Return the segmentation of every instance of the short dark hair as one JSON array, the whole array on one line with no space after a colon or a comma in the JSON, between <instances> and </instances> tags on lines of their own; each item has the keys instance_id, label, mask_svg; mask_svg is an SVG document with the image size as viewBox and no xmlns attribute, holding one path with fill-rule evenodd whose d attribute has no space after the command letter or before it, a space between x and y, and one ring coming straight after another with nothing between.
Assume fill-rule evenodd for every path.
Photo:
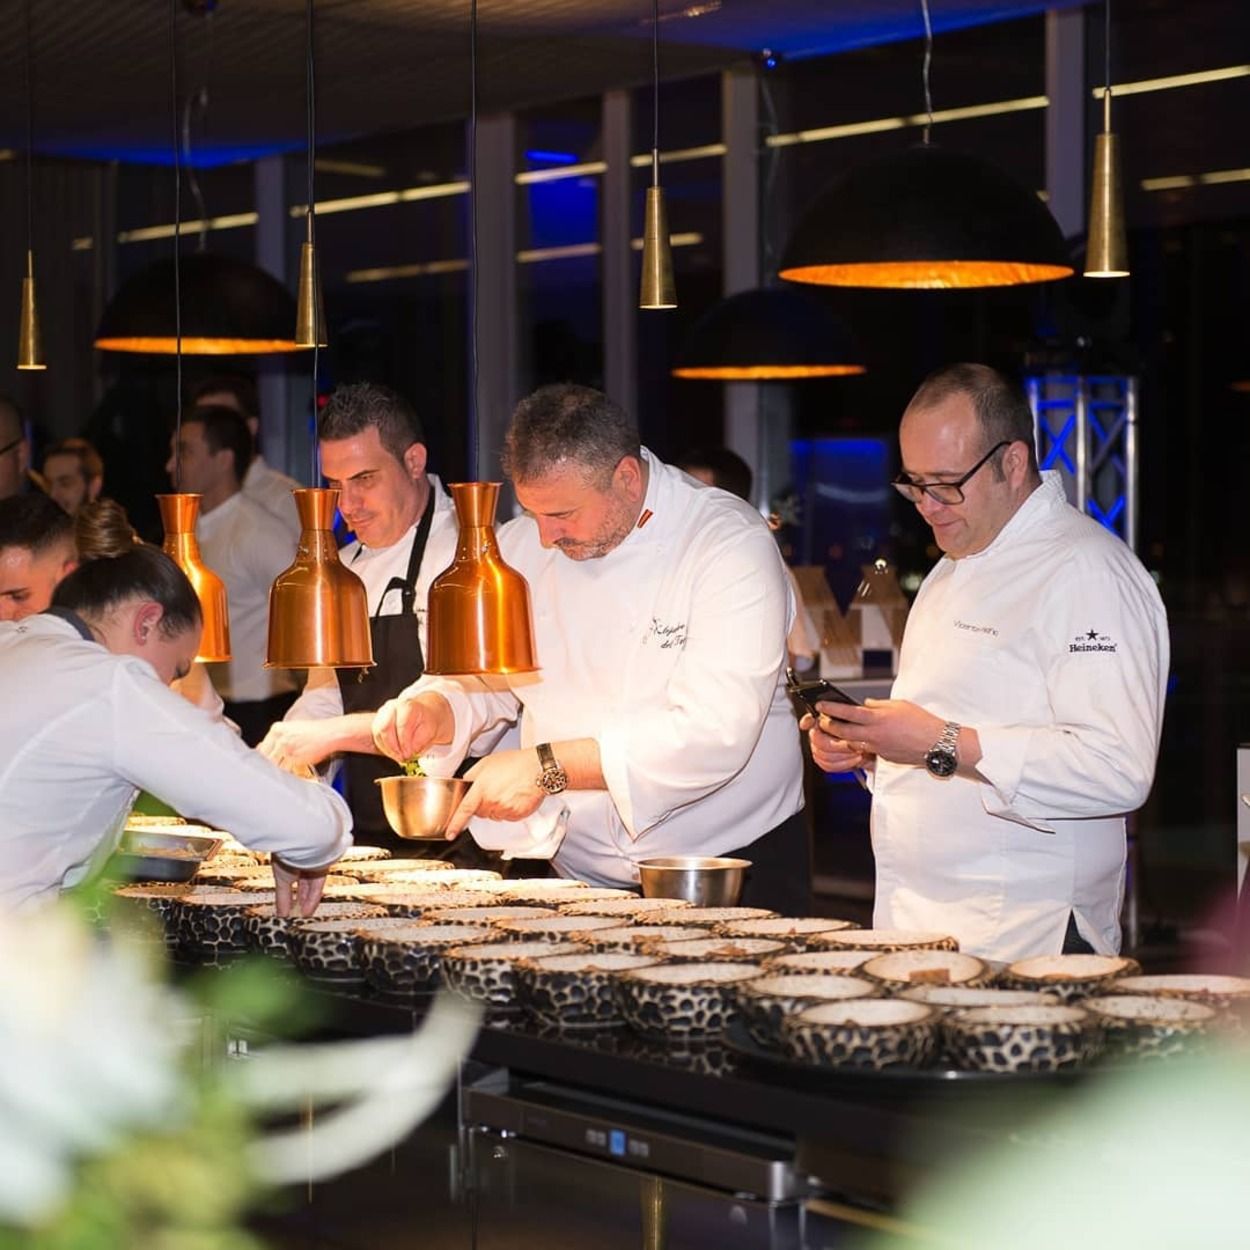
<instances>
[{"instance_id":1,"label":"short dark hair","mask_svg":"<svg viewBox=\"0 0 1250 1250\"><path fill-rule=\"evenodd\" d=\"M64 439L52 445L44 452L44 466L51 457L58 455L71 455L77 458L84 482L96 478L103 478L104 464L100 454L88 440L78 437Z\"/></svg>"},{"instance_id":2,"label":"short dark hair","mask_svg":"<svg viewBox=\"0 0 1250 1250\"><path fill-rule=\"evenodd\" d=\"M753 485L753 474L749 464L729 448L708 446L690 449L675 461L677 466L687 472L697 468L707 469L711 474L713 485L749 502Z\"/></svg>"},{"instance_id":3,"label":"short dark hair","mask_svg":"<svg viewBox=\"0 0 1250 1250\"><path fill-rule=\"evenodd\" d=\"M252 377L242 374L222 374L212 376L196 385L191 394L192 404L197 407L208 396L227 394L231 396L240 412L246 417L257 417L259 413L259 403L257 385Z\"/></svg>"},{"instance_id":4,"label":"short dark hair","mask_svg":"<svg viewBox=\"0 0 1250 1250\"><path fill-rule=\"evenodd\" d=\"M1024 442L1029 450L1029 466L1034 474L1038 471L1035 446L1035 420L1027 399L1021 387L1000 371L984 364L964 362L946 366L930 374L922 383L907 406L907 412L926 410L956 395L967 395L972 402L987 450L1001 442ZM1001 477L1001 457L992 468Z\"/></svg>"},{"instance_id":5,"label":"short dark hair","mask_svg":"<svg viewBox=\"0 0 1250 1250\"><path fill-rule=\"evenodd\" d=\"M628 455L639 459L641 451L637 426L622 408L598 390L571 383L544 385L517 405L503 443L503 469L510 479L524 482L545 475L563 461L574 461L604 483L609 480L619 462Z\"/></svg>"},{"instance_id":6,"label":"short dark hair","mask_svg":"<svg viewBox=\"0 0 1250 1250\"><path fill-rule=\"evenodd\" d=\"M360 434L369 428L376 428L383 447L401 464L409 447L415 443L425 444L425 436L421 421L411 404L391 388L370 381L339 386L331 395L318 417L318 436L321 441L346 439Z\"/></svg>"},{"instance_id":7,"label":"short dark hair","mask_svg":"<svg viewBox=\"0 0 1250 1250\"><path fill-rule=\"evenodd\" d=\"M59 583L53 594L52 604L78 613L89 618L98 618L134 599L157 602L163 610L160 628L164 637L171 638L189 629L198 629L202 624L201 606L190 581L173 560L157 547L141 543L117 557L95 559L83 563Z\"/></svg>"},{"instance_id":8,"label":"short dark hair","mask_svg":"<svg viewBox=\"0 0 1250 1250\"><path fill-rule=\"evenodd\" d=\"M227 449L231 452L237 481L241 484L254 455L254 442L244 416L235 409L219 405L195 407L184 419L184 423L196 422L203 425L205 442L213 454Z\"/></svg>"},{"instance_id":9,"label":"short dark hair","mask_svg":"<svg viewBox=\"0 0 1250 1250\"><path fill-rule=\"evenodd\" d=\"M75 542L73 518L48 496L38 491L31 492L0 500L0 550L12 547L28 550L34 555L41 555L61 545L74 549Z\"/></svg>"}]
</instances>

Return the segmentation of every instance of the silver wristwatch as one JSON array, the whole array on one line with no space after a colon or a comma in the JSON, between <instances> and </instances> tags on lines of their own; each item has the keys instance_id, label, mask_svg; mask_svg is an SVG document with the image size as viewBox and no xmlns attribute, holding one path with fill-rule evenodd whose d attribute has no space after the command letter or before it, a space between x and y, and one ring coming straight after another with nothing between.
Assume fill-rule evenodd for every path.
<instances>
[{"instance_id":1,"label":"silver wristwatch","mask_svg":"<svg viewBox=\"0 0 1250 1250\"><path fill-rule=\"evenodd\" d=\"M936 778L946 779L954 775L958 767L957 744L961 726L954 722L947 722L935 745L924 755L924 764L929 773Z\"/></svg>"},{"instance_id":2,"label":"silver wristwatch","mask_svg":"<svg viewBox=\"0 0 1250 1250\"><path fill-rule=\"evenodd\" d=\"M568 782L567 774L556 759L549 743L537 744L536 750L542 770L541 774L536 780L536 785L549 795L559 794L567 788Z\"/></svg>"}]
</instances>

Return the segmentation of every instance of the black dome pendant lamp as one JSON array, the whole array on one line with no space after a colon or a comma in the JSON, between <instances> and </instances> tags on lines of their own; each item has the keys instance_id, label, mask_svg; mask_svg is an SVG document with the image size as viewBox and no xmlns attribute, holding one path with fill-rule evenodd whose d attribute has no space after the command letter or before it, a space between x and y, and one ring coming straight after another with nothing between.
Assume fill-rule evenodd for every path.
<instances>
[{"instance_id":1,"label":"black dome pendant lamp","mask_svg":"<svg viewBox=\"0 0 1250 1250\"><path fill-rule=\"evenodd\" d=\"M98 350L133 353L203 355L266 354L298 350L292 331L296 317L296 304L287 289L275 278L251 263L203 250L203 226L199 250L180 257L181 305L181 339L176 332L177 308L173 258L159 260L139 271L123 284L105 309L97 330L95 345ZM183 148L190 149L187 128L180 139L175 125L175 167ZM174 249L181 248L181 228L175 224ZM171 72L176 79L177 47L171 51Z\"/></svg>"},{"instance_id":2,"label":"black dome pendant lamp","mask_svg":"<svg viewBox=\"0 0 1250 1250\"><path fill-rule=\"evenodd\" d=\"M182 354L197 355L263 354L298 350L291 331L296 319L296 304L284 286L267 273L241 260L205 252L194 252L180 258L183 305ZM106 309L98 328L95 345L99 350L138 353L173 354L177 349L174 325L173 260L164 258L141 270L123 285Z\"/></svg>"},{"instance_id":3,"label":"black dome pendant lamp","mask_svg":"<svg viewBox=\"0 0 1250 1250\"><path fill-rule=\"evenodd\" d=\"M827 187L799 224L784 255L780 276L791 281L834 286L917 289L1005 286L1065 279L1073 273L1059 226L1037 196L990 162L967 154L948 151L929 142L932 109L929 82L932 36L928 0L922 0L925 27L924 92L929 119L922 143L851 168Z\"/></svg>"},{"instance_id":4,"label":"black dome pendant lamp","mask_svg":"<svg viewBox=\"0 0 1250 1250\"><path fill-rule=\"evenodd\" d=\"M826 307L817 293L793 287L749 289L721 300L695 323L683 344L671 374L682 379L733 381L789 381L865 373L862 355L849 330Z\"/></svg>"}]
</instances>

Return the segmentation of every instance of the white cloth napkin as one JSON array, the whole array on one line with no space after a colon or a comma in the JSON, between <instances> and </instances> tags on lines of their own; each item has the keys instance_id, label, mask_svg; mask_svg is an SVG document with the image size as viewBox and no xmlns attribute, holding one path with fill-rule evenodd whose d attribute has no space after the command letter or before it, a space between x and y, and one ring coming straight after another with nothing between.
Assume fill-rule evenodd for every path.
<instances>
[{"instance_id":1,"label":"white cloth napkin","mask_svg":"<svg viewBox=\"0 0 1250 1250\"><path fill-rule=\"evenodd\" d=\"M550 859L556 854L567 832L569 809L559 796L548 796L530 817L519 821L496 820L472 816L468 826L470 834L482 849L502 851L504 859L523 858Z\"/></svg>"}]
</instances>

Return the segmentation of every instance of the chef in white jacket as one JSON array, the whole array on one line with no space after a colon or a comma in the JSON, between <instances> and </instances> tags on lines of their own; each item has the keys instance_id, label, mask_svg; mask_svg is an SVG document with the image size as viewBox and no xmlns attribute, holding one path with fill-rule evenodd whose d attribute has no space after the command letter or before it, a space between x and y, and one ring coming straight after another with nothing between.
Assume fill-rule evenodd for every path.
<instances>
[{"instance_id":1,"label":"chef in white jacket","mask_svg":"<svg viewBox=\"0 0 1250 1250\"><path fill-rule=\"evenodd\" d=\"M868 766L873 791L872 833L877 875L875 925L949 932L971 953L1004 960L1065 951L1118 952L1125 869L1125 815L1141 806L1153 784L1170 652L1165 612L1155 584L1131 550L1115 535L1068 504L1058 473L1037 471L1031 410L1018 387L986 366L966 364L946 367L925 381L907 408L900 429L902 472L895 484L930 524L944 556L924 581L908 619L891 699L856 708L822 703L822 722L810 731L814 759L829 772Z\"/></svg>"},{"instance_id":2,"label":"chef in white jacket","mask_svg":"<svg viewBox=\"0 0 1250 1250\"><path fill-rule=\"evenodd\" d=\"M172 692L167 683L186 674L197 649L201 630L200 604L184 574L157 548L140 546L120 557L88 561L60 582L49 611L0 626L0 877L0 909L38 904L86 878L112 851L138 789L146 789L185 814L229 830L249 846L271 853L280 911L285 915L295 901L305 915L317 905L326 868L350 845L350 816L343 801L329 787L295 778L247 748L227 726Z\"/></svg>"},{"instance_id":3,"label":"chef in white jacket","mask_svg":"<svg viewBox=\"0 0 1250 1250\"><path fill-rule=\"evenodd\" d=\"M477 841L519 855L554 855L555 870L600 885L635 885L637 859L658 855L742 853L754 863L742 900L788 912L805 910L810 891L810 856L802 809L800 738L781 678L793 602L775 542L758 512L725 492L705 487L641 449L633 422L605 396L588 388L565 385L542 388L518 406L505 441L504 463L526 515L500 529L503 557L528 579L534 612L538 672L494 685L426 676L381 709L374 725L377 742L396 759L420 753L429 771L450 772L467 753L482 754L506 727L520 719L520 749L497 750L467 773L474 783L452 823L451 834L468 822Z\"/></svg>"}]
</instances>

